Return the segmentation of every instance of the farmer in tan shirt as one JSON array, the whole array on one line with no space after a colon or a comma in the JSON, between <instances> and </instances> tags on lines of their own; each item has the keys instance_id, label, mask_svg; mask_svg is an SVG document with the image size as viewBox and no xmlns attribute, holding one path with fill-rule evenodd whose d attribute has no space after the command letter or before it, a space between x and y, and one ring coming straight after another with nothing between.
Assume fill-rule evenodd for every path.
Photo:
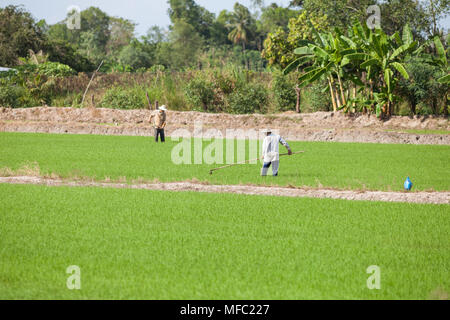
<instances>
[{"instance_id":1,"label":"farmer in tan shirt","mask_svg":"<svg viewBox=\"0 0 450 320\"><path fill-rule=\"evenodd\" d=\"M166 112L167 110L165 105L161 106L159 109L152 113L149 120L151 123L153 119L153 123L155 130L155 141L158 142L158 138L160 135L161 139L161 142L164 143L165 141L165 136L164 129L166 126Z\"/></svg>"}]
</instances>

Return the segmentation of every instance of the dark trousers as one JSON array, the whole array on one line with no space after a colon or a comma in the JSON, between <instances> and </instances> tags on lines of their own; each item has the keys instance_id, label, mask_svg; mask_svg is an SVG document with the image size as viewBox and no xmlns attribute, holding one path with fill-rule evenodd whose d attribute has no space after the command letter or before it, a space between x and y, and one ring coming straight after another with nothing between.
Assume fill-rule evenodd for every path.
<instances>
[{"instance_id":1,"label":"dark trousers","mask_svg":"<svg viewBox=\"0 0 450 320\"><path fill-rule=\"evenodd\" d=\"M161 129L155 128L155 142L158 142L158 136L160 136L161 140L161 142L165 142L165 136L164 129Z\"/></svg>"}]
</instances>

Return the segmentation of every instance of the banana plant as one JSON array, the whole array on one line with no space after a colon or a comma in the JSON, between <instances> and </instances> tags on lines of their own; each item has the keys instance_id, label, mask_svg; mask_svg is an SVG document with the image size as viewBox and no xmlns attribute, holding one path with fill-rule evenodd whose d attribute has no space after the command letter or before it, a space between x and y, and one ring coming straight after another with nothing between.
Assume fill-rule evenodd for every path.
<instances>
[{"instance_id":1,"label":"banana plant","mask_svg":"<svg viewBox=\"0 0 450 320\"><path fill-rule=\"evenodd\" d=\"M413 54L418 48L418 43L413 40L412 32L408 26L405 27L401 38L398 32L389 36L380 29L371 30L366 26L362 26L360 22L355 22L354 27L355 32L359 38L362 52L352 53L345 56L341 61L341 68L352 62L360 63L360 67L367 70L367 76L370 80L380 84L380 87L374 96L377 103L377 116L392 115L393 104L396 100L394 93L394 89L397 83L396 73L406 79L410 79L403 62L404 57L409 54Z\"/></svg>"},{"instance_id":2,"label":"banana plant","mask_svg":"<svg viewBox=\"0 0 450 320\"><path fill-rule=\"evenodd\" d=\"M323 78L327 79L331 97L333 108L336 111L346 104L346 100L344 92L343 79L345 76L340 65L342 60L345 55L356 52L356 50L351 48L337 36L330 32L326 33L319 33L311 26L313 30L313 34L314 42L305 40L299 43L300 47L294 50L294 53L300 57L293 61L284 71L285 74L309 64L308 67L303 68L304 73L298 79L300 88L305 86L319 79ZM339 90L335 85L337 79ZM334 31L339 34L338 30Z\"/></svg>"},{"instance_id":3,"label":"banana plant","mask_svg":"<svg viewBox=\"0 0 450 320\"><path fill-rule=\"evenodd\" d=\"M435 48L436 46L437 57L434 58L432 63L440 68L441 70L445 75L438 79L437 81L440 83L450 85L450 70L448 64L447 56L448 52L448 47L446 50L440 39L437 35L433 40L434 42Z\"/></svg>"}]
</instances>

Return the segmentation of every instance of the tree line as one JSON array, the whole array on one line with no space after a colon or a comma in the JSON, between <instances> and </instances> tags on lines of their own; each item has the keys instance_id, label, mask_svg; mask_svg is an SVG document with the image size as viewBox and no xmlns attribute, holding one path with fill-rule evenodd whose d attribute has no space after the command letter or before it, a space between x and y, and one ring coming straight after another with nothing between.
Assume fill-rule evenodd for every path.
<instances>
[{"instance_id":1,"label":"tree line","mask_svg":"<svg viewBox=\"0 0 450 320\"><path fill-rule=\"evenodd\" d=\"M334 110L375 112L384 117L397 112L394 108L400 100L409 103L411 113L416 113L417 105L425 103L429 105L432 113L447 113L448 81L437 81L448 74L448 32L438 23L450 12L450 0L385 0L293 0L286 8L273 3L266 6L263 0L253 0L251 9L237 2L231 11L225 10L216 15L191 0L168 0L171 23L167 30L154 25L145 35L136 36L134 21L119 17L112 17L98 8L92 7L80 12L80 29L71 30L66 26L72 12L61 22L49 26L45 20L37 21L22 6L8 6L0 9L0 66L13 67L20 65L42 65L29 68L28 73L39 72L49 75L66 75L78 72L92 72L103 61L100 71L105 73L116 72L151 72L233 68L272 73L271 89L281 91L279 95L280 104L286 103L288 110L299 101L301 92L321 89L329 92L330 104ZM367 8L372 5L379 5L381 17L381 28L374 30L367 29L366 22L369 16ZM294 76L281 76L279 70L294 71ZM194 87L199 93L210 92L204 88L197 88L201 80ZM199 95L198 101L209 100Z\"/></svg>"}]
</instances>

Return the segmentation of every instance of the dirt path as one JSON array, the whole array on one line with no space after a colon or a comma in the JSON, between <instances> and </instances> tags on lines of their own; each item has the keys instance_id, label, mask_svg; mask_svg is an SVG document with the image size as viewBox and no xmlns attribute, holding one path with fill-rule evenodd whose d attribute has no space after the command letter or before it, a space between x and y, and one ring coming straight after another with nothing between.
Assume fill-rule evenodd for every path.
<instances>
[{"instance_id":1,"label":"dirt path","mask_svg":"<svg viewBox=\"0 0 450 320\"><path fill-rule=\"evenodd\" d=\"M449 120L441 117L393 117L386 121L381 121L374 116L362 115L349 116L339 112L321 112L306 114L287 113L271 115L240 115L169 111L168 116L169 124L166 131L166 136L171 136L176 129L186 129L194 133L194 123L202 123L203 137L208 137L207 131L212 128L217 129L225 136L227 129L257 130L267 128L278 130L286 139L294 141L324 141L374 143L411 144L429 144L450 145L450 134L425 134L424 130L433 130L439 133L450 132L450 125ZM86 108L68 108L38 107L36 108L14 109L0 108L0 131L11 132L90 134L111 135L146 136L154 135L152 128L148 121L150 110L126 110Z\"/></svg>"},{"instance_id":2,"label":"dirt path","mask_svg":"<svg viewBox=\"0 0 450 320\"><path fill-rule=\"evenodd\" d=\"M152 190L177 191L190 191L210 193L224 193L275 196L298 197L323 198L368 201L378 201L412 203L437 204L450 204L450 192L414 192L410 193L402 192L362 191L335 190L325 189L291 188L277 187L250 186L232 185L210 185L188 182L140 184L111 183L78 181L69 181L63 180L29 176L18 176L14 177L0 177L0 183L17 184L27 184L51 186L86 187L121 188Z\"/></svg>"}]
</instances>

